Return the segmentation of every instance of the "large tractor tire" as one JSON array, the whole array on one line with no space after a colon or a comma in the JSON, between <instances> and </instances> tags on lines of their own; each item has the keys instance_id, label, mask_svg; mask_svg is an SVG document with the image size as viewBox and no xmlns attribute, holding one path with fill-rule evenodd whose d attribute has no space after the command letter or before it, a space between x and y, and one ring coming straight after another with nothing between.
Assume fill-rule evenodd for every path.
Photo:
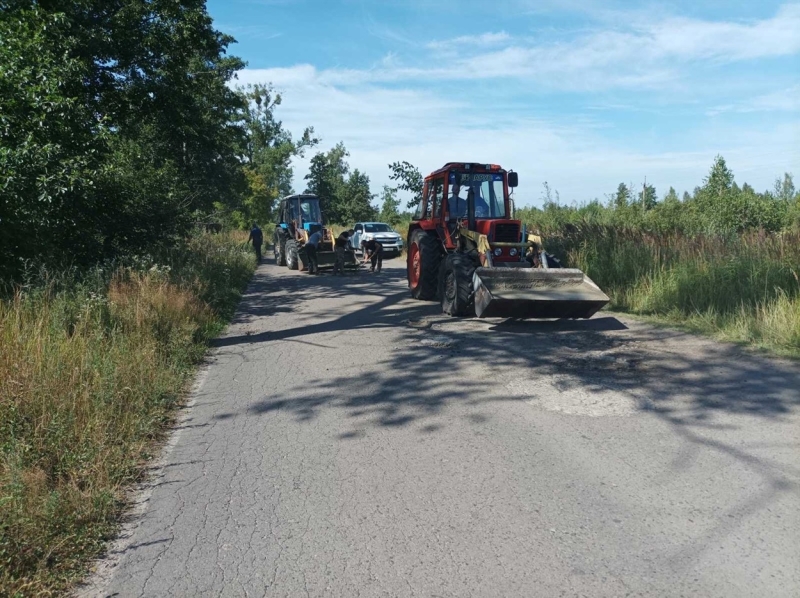
<instances>
[{"instance_id":1,"label":"large tractor tire","mask_svg":"<svg viewBox=\"0 0 800 598\"><path fill-rule=\"evenodd\" d=\"M436 239L422 230L418 230L413 233L410 244L407 265L407 274L412 297L422 300L436 300L437 296L439 271L442 254L438 243Z\"/></svg>"},{"instance_id":2,"label":"large tractor tire","mask_svg":"<svg viewBox=\"0 0 800 598\"><path fill-rule=\"evenodd\" d=\"M285 249L285 258L287 267L291 270L298 270L299 266L298 243L293 239L286 240Z\"/></svg>"},{"instance_id":3,"label":"large tractor tire","mask_svg":"<svg viewBox=\"0 0 800 598\"><path fill-rule=\"evenodd\" d=\"M286 247L285 249L286 241L285 236L277 232L275 233L273 247L276 264L279 266L286 266Z\"/></svg>"},{"instance_id":4,"label":"large tractor tire","mask_svg":"<svg viewBox=\"0 0 800 598\"><path fill-rule=\"evenodd\" d=\"M473 277L476 267L474 261L470 256L463 253L456 252L448 255L443 265L442 272L442 285L441 296L443 312L449 315L459 317L470 317L475 315L473 284Z\"/></svg>"}]
</instances>

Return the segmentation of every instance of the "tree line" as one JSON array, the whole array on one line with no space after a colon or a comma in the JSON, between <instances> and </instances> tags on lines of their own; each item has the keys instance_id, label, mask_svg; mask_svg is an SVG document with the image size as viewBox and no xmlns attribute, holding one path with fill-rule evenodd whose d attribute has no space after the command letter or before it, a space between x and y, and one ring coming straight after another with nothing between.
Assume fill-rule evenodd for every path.
<instances>
[{"instance_id":1,"label":"tree line","mask_svg":"<svg viewBox=\"0 0 800 598\"><path fill-rule=\"evenodd\" d=\"M269 85L235 86L235 75L246 63L227 52L234 38L216 30L202 0L0 0L0 280L18 280L31 266L83 266L134 255L151 254L181 242L197 223L224 221L238 227L272 222L276 199L293 192L293 162L321 143L311 126L295 138L277 117L283 97ZM528 218L559 223L594 221L615 225L716 232L754 228L776 230L798 221L797 194L789 174L772 191L759 193L747 185L738 186L723 159L718 158L704 184L680 199L672 189L659 201L655 189L646 186L641 193L622 183L606 204L597 201L579 206L563 206L546 186L545 208L522 211ZM400 209L399 191L411 196L407 207L414 207L421 198L423 176L415 166L403 161L388 165L394 186L384 186L380 195L371 192L369 175L348 164L349 153L342 142L327 151L319 151L311 158L304 191L319 194L327 221L344 224L376 218L394 225L410 217Z\"/></svg>"},{"instance_id":2,"label":"tree line","mask_svg":"<svg viewBox=\"0 0 800 598\"><path fill-rule=\"evenodd\" d=\"M757 230L769 232L800 228L800 193L795 187L792 175L788 173L776 180L773 189L757 192L749 183L739 185L723 157L717 156L703 182L690 193L685 191L680 197L672 186L660 199L654 186L645 183L640 187L630 184L620 183L615 192L608 194L606 203L596 200L581 204L565 205L546 182L544 187L542 208L524 208L518 211L518 217L545 230L553 232L583 225L596 225L658 233L676 232L691 236L700 234L722 236Z\"/></svg>"},{"instance_id":3,"label":"tree line","mask_svg":"<svg viewBox=\"0 0 800 598\"><path fill-rule=\"evenodd\" d=\"M269 85L235 86L235 75L246 63L227 52L234 39L215 28L202 0L0 0L0 281L16 281L31 267L85 266L135 255L152 254L181 242L197 223L226 222L238 227L271 222L276 199L293 192L293 161L320 143L311 126L296 139L276 116L283 97ZM346 164L347 151L342 144L313 156L306 191L322 194L330 221L349 221L376 216L368 175Z\"/></svg>"},{"instance_id":4,"label":"tree line","mask_svg":"<svg viewBox=\"0 0 800 598\"><path fill-rule=\"evenodd\" d=\"M733 173L722 156L717 156L703 182L690 193L685 191L681 198L672 186L659 200L656 188L646 182L640 187L630 184L620 183L615 192L608 194L605 202L597 199L590 202L566 204L547 182L543 183L542 208L524 207L516 210L516 217L551 233L580 225L597 225L662 233L677 232L689 235L703 234L724 235L754 230L773 232L800 227L800 190L796 189L790 172L775 181L773 189L759 192L747 183L737 184ZM390 164L390 178L398 184L391 191L403 190L410 195L409 208L418 205L422 197L423 177L419 169L409 162L403 161Z\"/></svg>"}]
</instances>

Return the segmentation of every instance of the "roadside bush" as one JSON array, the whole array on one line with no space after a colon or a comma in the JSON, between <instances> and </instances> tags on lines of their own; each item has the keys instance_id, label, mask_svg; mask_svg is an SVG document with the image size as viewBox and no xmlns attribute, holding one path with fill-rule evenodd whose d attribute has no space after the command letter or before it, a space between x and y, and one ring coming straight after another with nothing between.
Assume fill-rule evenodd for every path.
<instances>
[{"instance_id":1,"label":"roadside bush","mask_svg":"<svg viewBox=\"0 0 800 598\"><path fill-rule=\"evenodd\" d=\"M142 259L138 265L117 266L78 276L43 277L36 286L25 286L0 305L0 586L7 595L43 595L61 591L81 573L83 564L101 550L103 541L113 534L123 498L121 489L138 478L154 439L159 438L181 397L193 367L204 355L207 340L219 333L256 265L241 236L200 235L156 261L152 258Z\"/></svg>"}]
</instances>

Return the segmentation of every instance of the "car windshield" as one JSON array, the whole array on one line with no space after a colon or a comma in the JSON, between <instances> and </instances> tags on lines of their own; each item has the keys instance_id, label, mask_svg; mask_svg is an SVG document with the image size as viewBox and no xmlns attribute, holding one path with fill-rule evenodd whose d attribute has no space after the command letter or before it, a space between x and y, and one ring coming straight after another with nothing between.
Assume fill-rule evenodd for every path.
<instances>
[{"instance_id":1,"label":"car windshield","mask_svg":"<svg viewBox=\"0 0 800 598\"><path fill-rule=\"evenodd\" d=\"M380 232L392 232L392 230L387 224L377 223L368 223L364 225L365 232L371 232L369 233Z\"/></svg>"},{"instance_id":2,"label":"car windshield","mask_svg":"<svg viewBox=\"0 0 800 598\"><path fill-rule=\"evenodd\" d=\"M466 218L468 207L467 201L470 190L474 194L475 202L475 218L506 218L505 210L503 174L499 173L480 173L452 171L449 176L448 211L451 219Z\"/></svg>"}]
</instances>

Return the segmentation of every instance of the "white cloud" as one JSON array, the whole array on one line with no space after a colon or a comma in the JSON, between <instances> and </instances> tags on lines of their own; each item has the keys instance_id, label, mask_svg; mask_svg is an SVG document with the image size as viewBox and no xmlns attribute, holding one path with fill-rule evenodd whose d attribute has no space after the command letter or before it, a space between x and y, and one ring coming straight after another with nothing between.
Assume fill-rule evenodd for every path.
<instances>
[{"instance_id":1,"label":"white cloud","mask_svg":"<svg viewBox=\"0 0 800 598\"><path fill-rule=\"evenodd\" d=\"M625 26L585 32L553 42L513 37L504 32L486 33L475 43L455 40L431 42L425 55L412 61L400 54L390 54L366 69L318 69L309 64L240 72L239 82L273 83L285 96L278 115L295 134L311 124L323 139L322 151L342 140L351 154L350 163L371 176L374 192L389 181L387 163L408 159L426 173L453 159L500 163L521 173L520 204L538 203L542 181L547 180L567 200L586 201L612 191L619 182L646 177L663 193L669 186L688 191L701 182L717 152L725 156L735 173L758 188L767 188L781 171L800 171L800 123L789 119L798 111L799 83L781 78L753 99L715 97L714 114L745 112L783 113L783 125L736 125L694 121L691 127L676 126L669 140L661 138L668 127L652 127L650 144L620 132L610 114L625 115L636 110L642 120L662 118L651 100L672 94L700 117L710 109L698 100L701 88L716 93L719 87L705 78L722 64L798 54L800 47L800 4L785 5L774 17L752 22L717 22L666 16L650 23L633 14ZM295 188L303 190L308 158L297 163ZM565 97L585 99L584 108L563 109L556 102ZM569 96L550 96L550 105L537 93L542 89L570 91ZM550 118L534 118L542 105L549 109ZM461 53L449 53L450 45L462 47Z\"/></svg>"},{"instance_id":2,"label":"white cloud","mask_svg":"<svg viewBox=\"0 0 800 598\"><path fill-rule=\"evenodd\" d=\"M759 112L796 112L800 111L800 83L791 87L756 96L747 100L723 105L715 106L707 111L710 116L714 116L730 112L746 113Z\"/></svg>"},{"instance_id":3,"label":"white cloud","mask_svg":"<svg viewBox=\"0 0 800 598\"><path fill-rule=\"evenodd\" d=\"M376 193L383 184L389 184L387 164L397 160L408 160L427 173L454 159L498 163L521 172L522 185L518 191L518 204L539 203L542 182L546 180L561 193L562 201L587 201L612 191L619 182L646 177L662 192L674 185L679 191L690 190L703 179L716 153L724 154L735 172L759 188L767 188L778 174L800 168L800 123L782 129L750 133L719 128L696 137L686 132L686 152L655 148L643 152L606 137L606 130L595 121L565 115L564 122L532 118L523 114L510 115L488 106L477 112L463 98L414 89L390 88L371 85L343 86L332 84L325 71L319 72L307 65L296 68L241 72L241 81L274 83L285 95L277 116L296 134L312 124L323 140L320 150L327 150L341 140L351 153L350 164L369 174ZM309 157L296 163L295 187L302 191Z\"/></svg>"},{"instance_id":4,"label":"white cloud","mask_svg":"<svg viewBox=\"0 0 800 598\"><path fill-rule=\"evenodd\" d=\"M445 40L438 40L427 43L427 47L436 50L452 50L455 48L462 48L465 46L476 48L483 48L503 43L508 41L512 38L508 33L504 31L498 32L487 32L472 36L461 36Z\"/></svg>"}]
</instances>

